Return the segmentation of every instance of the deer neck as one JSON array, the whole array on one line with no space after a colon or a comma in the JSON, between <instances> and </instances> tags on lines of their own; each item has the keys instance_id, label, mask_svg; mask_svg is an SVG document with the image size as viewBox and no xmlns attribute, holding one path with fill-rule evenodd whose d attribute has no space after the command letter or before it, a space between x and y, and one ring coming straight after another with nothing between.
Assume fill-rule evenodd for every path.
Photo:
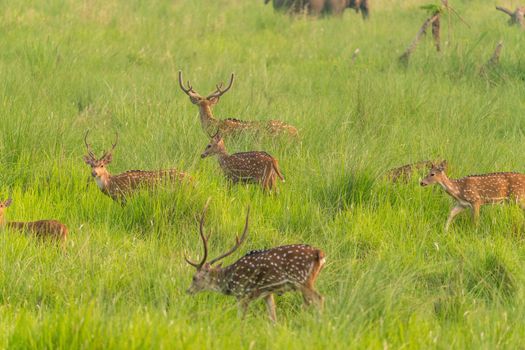
<instances>
[{"instance_id":1,"label":"deer neck","mask_svg":"<svg viewBox=\"0 0 525 350\"><path fill-rule=\"evenodd\" d=\"M226 287L228 283L228 276L226 271L227 270L220 267L218 267L210 271L210 284L208 288L209 290L225 294L227 294Z\"/></svg>"},{"instance_id":2,"label":"deer neck","mask_svg":"<svg viewBox=\"0 0 525 350\"><path fill-rule=\"evenodd\" d=\"M449 179L446 175L444 175L442 180L438 182L441 187L451 196L455 199L459 201L463 200L460 197L460 192L458 184L456 180Z\"/></svg>"},{"instance_id":3,"label":"deer neck","mask_svg":"<svg viewBox=\"0 0 525 350\"><path fill-rule=\"evenodd\" d=\"M6 223L4 214L4 210L0 210L0 227L5 227Z\"/></svg>"},{"instance_id":4,"label":"deer neck","mask_svg":"<svg viewBox=\"0 0 525 350\"><path fill-rule=\"evenodd\" d=\"M206 104L200 104L199 106L199 110L200 118L203 129L209 133L213 133L216 131L218 124L218 120L214 118L212 111L210 106Z\"/></svg>"},{"instance_id":5,"label":"deer neck","mask_svg":"<svg viewBox=\"0 0 525 350\"><path fill-rule=\"evenodd\" d=\"M224 268L219 268L217 272L216 283L218 293L219 292L226 295L230 295L234 292L231 289L231 276L233 272L234 268L233 265L231 265Z\"/></svg>"},{"instance_id":6,"label":"deer neck","mask_svg":"<svg viewBox=\"0 0 525 350\"><path fill-rule=\"evenodd\" d=\"M95 180L99 189L105 192L108 190L110 184L111 178L111 174L110 176L109 172L105 171L99 176L95 177Z\"/></svg>"},{"instance_id":7,"label":"deer neck","mask_svg":"<svg viewBox=\"0 0 525 350\"><path fill-rule=\"evenodd\" d=\"M216 153L219 163L221 166L222 167L227 167L226 161L230 156L226 150L227 149L221 149L220 151Z\"/></svg>"}]
</instances>

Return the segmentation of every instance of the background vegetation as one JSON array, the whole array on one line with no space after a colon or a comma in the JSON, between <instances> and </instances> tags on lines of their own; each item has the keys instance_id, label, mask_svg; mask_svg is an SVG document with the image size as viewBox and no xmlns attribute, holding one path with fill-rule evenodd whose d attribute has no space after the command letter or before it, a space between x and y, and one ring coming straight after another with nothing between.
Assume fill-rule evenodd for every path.
<instances>
[{"instance_id":1,"label":"background vegetation","mask_svg":"<svg viewBox=\"0 0 525 350\"><path fill-rule=\"evenodd\" d=\"M486 1L453 1L453 5L471 25L467 27L454 18L441 20L446 42L440 55L435 53L430 37L422 42L406 70L396 61L426 17L419 6L429 1L375 0L368 23L349 10L340 18L290 18L257 1L235 0L126 1L8 0L0 2L0 189L2 198L13 192L14 203L7 213L7 220L60 219L71 228L67 254L10 231L0 233L0 348L164 348L168 349L421 348L518 348L525 336L524 213L516 206L484 207L479 228L463 213L447 235L442 230L452 201L438 188L420 188L416 179L406 185L392 185L382 175L390 167L422 159L447 158L452 176L508 170L525 172L524 151L525 66L523 32L506 25L507 18ZM327 299L323 316L302 307L300 296L291 294L278 298L278 325L268 323L263 303L254 304L245 323L239 320L234 298L208 293L186 296L193 269L182 260L185 249L193 258L202 253L195 218L208 196L213 196L207 222L213 256L226 249L241 230L247 203L252 205L251 235L241 251L304 241L325 250L328 262L318 281L318 289ZM279 119L298 126L302 141L240 139L227 145L232 152L263 148L278 158L286 178L278 196L265 196L256 186L228 189L215 160L198 157L208 142L200 127L196 109L176 85L176 72L181 69L203 95L233 71L238 76L234 86L215 108L215 116L245 119ZM83 161L83 133L88 129L97 152L108 148L117 130L121 136L110 171L175 167L188 171L199 181L195 188L166 189L153 196L142 194L123 208L98 191ZM500 66L483 77L477 73L501 38L504 43ZM362 51L354 64L350 58L357 47ZM517 2L502 4L514 8Z\"/></svg>"}]
</instances>

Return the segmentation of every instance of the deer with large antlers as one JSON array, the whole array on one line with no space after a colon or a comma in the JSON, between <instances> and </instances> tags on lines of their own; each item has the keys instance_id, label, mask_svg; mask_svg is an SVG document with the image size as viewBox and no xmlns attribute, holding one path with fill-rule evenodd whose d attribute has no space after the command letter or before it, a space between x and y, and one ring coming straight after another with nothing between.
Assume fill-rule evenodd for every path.
<instances>
[{"instance_id":1,"label":"deer with large antlers","mask_svg":"<svg viewBox=\"0 0 525 350\"><path fill-rule=\"evenodd\" d=\"M210 156L217 156L219 164L222 169L225 176L234 183L242 182L247 183L259 183L265 191L271 190L276 187L277 178L284 182L284 178L280 170L277 160L268 153L261 151L242 152L233 154L228 154L223 140L220 134L216 133L211 139L205 150L201 155L201 159Z\"/></svg>"},{"instance_id":2,"label":"deer with large antlers","mask_svg":"<svg viewBox=\"0 0 525 350\"><path fill-rule=\"evenodd\" d=\"M240 238L236 237L235 245L225 253L214 259L207 261L208 253L208 241L210 236L206 237L203 228L208 201L204 208L200 221L200 236L203 244L204 252L201 261L197 263L191 261L185 256L185 260L197 270L193 277L192 283L187 292L193 294L203 291L215 291L227 295L232 295L237 298L243 318L251 301L264 297L266 303L269 316L272 321L276 321L274 294L279 295L288 291L298 291L302 293L306 305L313 303L321 309L323 305L323 298L314 288L315 282L325 262L325 255L323 251L304 244L287 245L263 250L251 251L231 265L224 267L220 264L213 266L217 262L234 253L246 239L248 231L249 208L246 217L244 230Z\"/></svg>"},{"instance_id":3,"label":"deer with large antlers","mask_svg":"<svg viewBox=\"0 0 525 350\"><path fill-rule=\"evenodd\" d=\"M0 201L0 227L5 227L19 231L28 233L42 239L49 239L54 241L61 242L65 249L65 246L68 234L68 230L66 226L58 221L54 220L42 220L31 222L8 222L5 220L4 213L5 209L9 207L12 203L12 199L10 195L8 200Z\"/></svg>"},{"instance_id":4,"label":"deer with large antlers","mask_svg":"<svg viewBox=\"0 0 525 350\"><path fill-rule=\"evenodd\" d=\"M458 179L452 179L448 178L445 172L446 166L446 162L444 161L439 164L433 165L427 177L421 181L421 186L426 186L435 183L439 184L449 195L455 199L456 203L449 215L445 227L445 231L447 231L453 219L467 208L471 208L473 220L478 224L480 208L482 205L491 204L507 201L512 201L516 202L525 210L525 174L510 172L491 173L482 175L474 175L468 176Z\"/></svg>"},{"instance_id":5,"label":"deer with large antlers","mask_svg":"<svg viewBox=\"0 0 525 350\"><path fill-rule=\"evenodd\" d=\"M92 150L90 145L87 141L89 131L87 131L84 138L84 142L87 150L87 155L84 156L84 160L91 168L91 173L101 191L115 200L125 204L126 198L134 192L143 187L151 188L164 182L174 183L175 182L179 183L186 179L191 179L188 175L175 169L149 171L137 170L132 170L116 175L111 175L107 169L107 165L111 163L114 150L118 141L118 133L115 142L110 150L106 152L98 159Z\"/></svg>"},{"instance_id":6,"label":"deer with large antlers","mask_svg":"<svg viewBox=\"0 0 525 350\"><path fill-rule=\"evenodd\" d=\"M228 86L223 89L223 83L216 85L216 90L205 98L194 90L189 81L184 86L182 75L182 71L179 71L179 85L183 92L189 96L191 102L198 106L202 128L208 134L213 131L218 130L223 136L241 133L247 131L264 131L271 135L275 135L285 133L293 136L297 136L298 132L296 128L277 120L261 121L244 121L233 118L219 120L214 117L212 111L212 107L218 103L221 96L231 89L234 81L234 74L232 73Z\"/></svg>"}]
</instances>

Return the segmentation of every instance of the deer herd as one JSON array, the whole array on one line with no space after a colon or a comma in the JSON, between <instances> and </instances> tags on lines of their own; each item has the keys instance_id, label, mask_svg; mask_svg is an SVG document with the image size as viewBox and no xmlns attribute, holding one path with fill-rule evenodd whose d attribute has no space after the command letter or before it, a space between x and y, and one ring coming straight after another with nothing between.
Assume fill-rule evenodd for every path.
<instances>
[{"instance_id":1,"label":"deer herd","mask_svg":"<svg viewBox=\"0 0 525 350\"><path fill-rule=\"evenodd\" d=\"M204 221L209 202L209 198L203 209L199 227L203 250L202 258L196 263L185 257L186 262L197 270L187 293L192 294L202 291L214 291L237 298L243 317L250 302L260 298L265 300L270 320L276 321L274 294L279 295L288 291L297 291L301 293L306 305L314 304L321 311L324 299L314 288L315 282L325 263L325 255L323 251L306 244L294 244L249 252L232 264L224 267L218 262L234 253L246 240L249 229L249 207L247 211L244 228L240 238L236 237L234 247L208 262L208 237L204 232ZM260 185L265 193L275 192L278 180L285 182L277 160L265 151L253 151L228 154L224 137L232 137L244 133L265 134L271 137L281 135L297 138L299 133L295 127L278 120L260 121L243 121L231 118L219 120L213 116L212 109L223 95L231 89L234 81L233 73L226 88L222 83L216 85L215 91L204 98L194 90L189 81L184 85L182 74L179 70L178 80L181 89L199 109L200 121L203 130L210 140L200 158L215 156L224 175L230 184L243 183L254 183ZM388 171L387 176L389 181L408 183L413 174L424 169L428 170L428 174L420 183L421 187L437 183L457 202L449 214L445 226L446 232L455 217L466 209L470 209L475 223L479 222L479 212L482 205L503 202L515 202L525 209L525 174L506 172L468 176L458 179L451 179L446 175L447 161L423 161L402 166ZM162 184L169 186L181 186L186 183L193 184L194 180L190 175L177 169L149 170L131 170L112 176L106 167L113 161L113 154L118 142L118 134L110 149L97 158L88 142L89 130L83 138L87 153L82 159L91 169L91 173L100 191L122 205L126 204L134 193L141 189L152 189ZM10 230L19 231L38 238L56 242L65 250L69 228L55 220L42 220L31 222L10 222L4 218L5 210L14 202L10 195L8 199L0 202L0 226Z\"/></svg>"}]
</instances>

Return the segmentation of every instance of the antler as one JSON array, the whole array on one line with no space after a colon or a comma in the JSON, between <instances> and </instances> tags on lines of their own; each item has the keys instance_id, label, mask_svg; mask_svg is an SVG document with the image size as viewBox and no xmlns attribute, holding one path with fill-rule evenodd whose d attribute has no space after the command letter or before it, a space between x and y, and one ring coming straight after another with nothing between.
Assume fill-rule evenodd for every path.
<instances>
[{"instance_id":1,"label":"antler","mask_svg":"<svg viewBox=\"0 0 525 350\"><path fill-rule=\"evenodd\" d=\"M116 138L114 143L112 143L112 148L110 150L105 152L103 156L100 158L103 159L107 157L107 156L112 155L113 152L118 142L119 138L118 132L115 132Z\"/></svg>"},{"instance_id":2,"label":"antler","mask_svg":"<svg viewBox=\"0 0 525 350\"><path fill-rule=\"evenodd\" d=\"M178 79L180 87L183 91L185 93L189 96L196 95L197 93L192 89L194 88L190 85L190 81L188 79L187 84L187 88L184 87L183 79L181 70L179 70L178 75Z\"/></svg>"},{"instance_id":3,"label":"antler","mask_svg":"<svg viewBox=\"0 0 525 350\"><path fill-rule=\"evenodd\" d=\"M230 250L216 258L210 261L209 264L211 265L220 260L230 255L236 251L242 244L246 238L247 236L249 223L249 219L250 207L248 207L247 212L245 224L243 233L240 239L236 235L236 243Z\"/></svg>"},{"instance_id":4,"label":"antler","mask_svg":"<svg viewBox=\"0 0 525 350\"><path fill-rule=\"evenodd\" d=\"M13 198L12 200L12 189L9 191L8 198L5 202L6 203L4 203L6 207L10 206L12 202Z\"/></svg>"},{"instance_id":5,"label":"antler","mask_svg":"<svg viewBox=\"0 0 525 350\"><path fill-rule=\"evenodd\" d=\"M84 142L86 146L86 148L88 152L89 157L93 159L96 159L96 157L92 150L90 145L88 144L87 139L89 132L89 128L86 132L84 139Z\"/></svg>"},{"instance_id":6,"label":"antler","mask_svg":"<svg viewBox=\"0 0 525 350\"><path fill-rule=\"evenodd\" d=\"M184 256L185 261L196 268L199 269L203 266L207 259L208 253L208 248L207 243L210 236L206 237L204 233L204 222L205 216L210 200L210 198L208 198L204 207L201 218L200 223L199 229L200 231L200 236L202 240L203 243L204 253L203 257L199 263L195 263L191 261L187 258L186 253Z\"/></svg>"},{"instance_id":7,"label":"antler","mask_svg":"<svg viewBox=\"0 0 525 350\"><path fill-rule=\"evenodd\" d=\"M218 134L219 136L220 129L218 126L217 129L215 133L213 134L212 134L207 131L206 131L208 135L211 139L215 138Z\"/></svg>"},{"instance_id":8,"label":"antler","mask_svg":"<svg viewBox=\"0 0 525 350\"><path fill-rule=\"evenodd\" d=\"M216 91L208 96L207 99L214 98L219 98L231 88L234 81L234 75L232 72L231 76L230 81L226 89L222 90L223 84L222 82L216 85Z\"/></svg>"}]
</instances>

